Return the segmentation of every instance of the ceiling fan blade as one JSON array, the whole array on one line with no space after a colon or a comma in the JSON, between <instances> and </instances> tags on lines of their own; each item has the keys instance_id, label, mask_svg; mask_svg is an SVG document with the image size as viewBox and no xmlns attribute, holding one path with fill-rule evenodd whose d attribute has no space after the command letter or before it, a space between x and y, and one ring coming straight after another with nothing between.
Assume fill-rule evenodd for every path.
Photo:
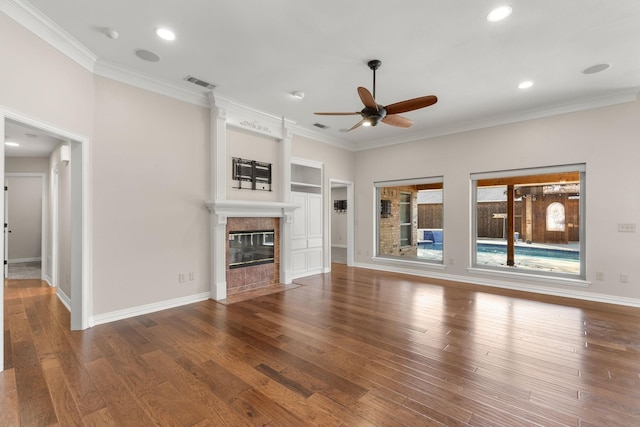
<instances>
[{"instance_id":1,"label":"ceiling fan blade","mask_svg":"<svg viewBox=\"0 0 640 427\"><path fill-rule=\"evenodd\" d=\"M382 122L389 125L398 127L407 128L411 127L413 125L413 121L399 115L392 114L388 115L382 119Z\"/></svg>"},{"instance_id":2,"label":"ceiling fan blade","mask_svg":"<svg viewBox=\"0 0 640 427\"><path fill-rule=\"evenodd\" d=\"M357 123L352 127L348 130L351 131L359 127L364 123L365 119L363 118L362 120Z\"/></svg>"},{"instance_id":3,"label":"ceiling fan blade","mask_svg":"<svg viewBox=\"0 0 640 427\"><path fill-rule=\"evenodd\" d=\"M320 115L358 115L362 113L358 112L316 112L313 114Z\"/></svg>"},{"instance_id":4,"label":"ceiling fan blade","mask_svg":"<svg viewBox=\"0 0 640 427\"><path fill-rule=\"evenodd\" d=\"M437 97L433 95L427 96L411 99L388 105L385 108L387 112L387 115L392 114L397 114L406 112L411 111L422 108L427 107L434 104L438 101Z\"/></svg>"},{"instance_id":5,"label":"ceiling fan blade","mask_svg":"<svg viewBox=\"0 0 640 427\"><path fill-rule=\"evenodd\" d=\"M357 91L358 91L359 96L365 107L372 108L378 111L378 106L374 98L371 94L369 90L363 87L358 87Z\"/></svg>"}]
</instances>

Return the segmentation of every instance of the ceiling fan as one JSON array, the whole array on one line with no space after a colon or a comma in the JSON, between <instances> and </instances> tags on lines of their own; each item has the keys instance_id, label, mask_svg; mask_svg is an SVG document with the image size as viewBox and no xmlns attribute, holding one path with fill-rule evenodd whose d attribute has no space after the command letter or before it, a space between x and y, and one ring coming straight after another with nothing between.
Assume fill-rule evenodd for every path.
<instances>
[{"instance_id":1,"label":"ceiling fan","mask_svg":"<svg viewBox=\"0 0 640 427\"><path fill-rule=\"evenodd\" d=\"M352 127L349 131L353 130L361 126L375 126L381 121L386 124L397 127L408 128L413 125L413 121L398 114L430 106L436 103L438 99L433 95L425 96L411 99L384 106L377 104L375 99L376 87L376 71L381 65L381 60L372 60L367 63L369 67L373 72L373 96L370 91L363 87L357 87L358 94L365 107L360 112L316 112L315 115L361 115L362 119Z\"/></svg>"}]
</instances>

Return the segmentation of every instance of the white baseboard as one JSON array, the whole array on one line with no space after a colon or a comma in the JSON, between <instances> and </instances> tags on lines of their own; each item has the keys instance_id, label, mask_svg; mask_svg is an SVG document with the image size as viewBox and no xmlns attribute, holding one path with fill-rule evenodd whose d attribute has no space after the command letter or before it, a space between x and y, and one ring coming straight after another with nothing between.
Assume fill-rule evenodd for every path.
<instances>
[{"instance_id":1,"label":"white baseboard","mask_svg":"<svg viewBox=\"0 0 640 427\"><path fill-rule=\"evenodd\" d=\"M10 264L20 263L35 262L41 262L41 257L34 257L30 258L22 258L10 259L7 261L9 265Z\"/></svg>"},{"instance_id":2,"label":"white baseboard","mask_svg":"<svg viewBox=\"0 0 640 427\"><path fill-rule=\"evenodd\" d=\"M51 287L55 287L54 283L53 285L53 281L51 277L51 276L44 274L41 280L43 280Z\"/></svg>"},{"instance_id":3,"label":"white baseboard","mask_svg":"<svg viewBox=\"0 0 640 427\"><path fill-rule=\"evenodd\" d=\"M466 276L454 275L440 272L408 270L389 265L385 265L364 263L356 263L354 267L405 274L409 275L439 279L490 287L520 291L546 295L570 298L603 303L635 307L640 307L640 299L593 293L580 290L574 288L568 289L551 288L543 285L506 282L485 277L481 278Z\"/></svg>"},{"instance_id":4,"label":"white baseboard","mask_svg":"<svg viewBox=\"0 0 640 427\"><path fill-rule=\"evenodd\" d=\"M209 299L211 298L211 291L174 299L130 308L97 315L93 316L90 320L90 327L102 324L133 317L181 306Z\"/></svg>"},{"instance_id":5,"label":"white baseboard","mask_svg":"<svg viewBox=\"0 0 640 427\"><path fill-rule=\"evenodd\" d=\"M71 309L71 299L59 288L57 288L56 293L56 294L58 298L63 304L67 309L70 313Z\"/></svg>"}]
</instances>

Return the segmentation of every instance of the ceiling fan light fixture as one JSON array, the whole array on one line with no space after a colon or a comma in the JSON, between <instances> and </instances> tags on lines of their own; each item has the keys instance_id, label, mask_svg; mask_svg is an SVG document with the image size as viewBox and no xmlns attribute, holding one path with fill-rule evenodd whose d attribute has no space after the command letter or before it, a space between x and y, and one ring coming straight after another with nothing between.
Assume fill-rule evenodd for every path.
<instances>
[{"instance_id":1,"label":"ceiling fan light fixture","mask_svg":"<svg viewBox=\"0 0 640 427\"><path fill-rule=\"evenodd\" d=\"M359 115L363 118L347 131L351 131L361 126L365 126L370 127L375 126L381 121L385 124L392 126L403 128L408 128L413 125L413 121L399 115L399 114L427 107L435 104L438 100L436 96L432 95L409 99L384 106L376 102L375 98L376 78L375 72L381 65L381 60L372 60L367 63L369 67L373 72L373 94L367 89L361 86L357 88L357 92L364 107L360 112L316 112L313 114L322 115L335 115L339 116L354 115Z\"/></svg>"},{"instance_id":2,"label":"ceiling fan light fixture","mask_svg":"<svg viewBox=\"0 0 640 427\"><path fill-rule=\"evenodd\" d=\"M501 6L492 10L487 16L487 20L490 22L498 22L505 19L506 18L511 15L512 11L512 8L508 6Z\"/></svg>"}]
</instances>

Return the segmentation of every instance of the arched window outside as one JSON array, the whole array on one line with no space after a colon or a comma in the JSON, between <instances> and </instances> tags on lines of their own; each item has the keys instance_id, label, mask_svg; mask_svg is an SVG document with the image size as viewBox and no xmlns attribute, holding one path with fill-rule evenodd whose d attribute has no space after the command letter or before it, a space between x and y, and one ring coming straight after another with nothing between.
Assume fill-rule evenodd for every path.
<instances>
[{"instance_id":1,"label":"arched window outside","mask_svg":"<svg viewBox=\"0 0 640 427\"><path fill-rule=\"evenodd\" d=\"M553 202L547 207L546 214L546 227L547 231L565 231L565 210L564 205L558 202Z\"/></svg>"}]
</instances>

